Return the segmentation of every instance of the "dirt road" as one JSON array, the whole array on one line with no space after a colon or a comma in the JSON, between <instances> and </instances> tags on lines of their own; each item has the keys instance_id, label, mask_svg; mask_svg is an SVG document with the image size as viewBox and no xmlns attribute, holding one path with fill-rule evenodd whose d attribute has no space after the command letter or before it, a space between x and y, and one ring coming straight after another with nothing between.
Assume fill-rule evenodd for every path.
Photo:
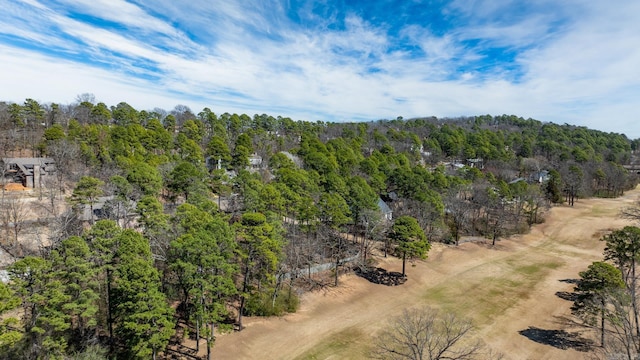
<instances>
[{"instance_id":1,"label":"dirt road","mask_svg":"<svg viewBox=\"0 0 640 360\"><path fill-rule=\"evenodd\" d=\"M476 334L494 351L504 354L506 359L582 359L586 354L576 340L592 334L578 332L569 322L571 302L562 298L564 293L573 290L572 280L593 261L601 260L604 245L599 239L605 232L629 224L617 216L619 208L630 205L638 199L640 190L636 189L621 198L580 200L574 207L555 207L550 212L545 223L534 227L530 233L502 240L492 247L489 243L465 243L457 247L434 244L427 260L407 267L408 280L404 285L393 287L374 284L354 275L343 275L340 287L303 295L299 312L278 318L248 318L245 331L219 336L213 349L215 359L367 359L375 334L392 317L408 307L425 304L450 310L473 319L478 329ZM401 260L389 258L381 260L380 266L391 271L400 271Z\"/></svg>"}]
</instances>

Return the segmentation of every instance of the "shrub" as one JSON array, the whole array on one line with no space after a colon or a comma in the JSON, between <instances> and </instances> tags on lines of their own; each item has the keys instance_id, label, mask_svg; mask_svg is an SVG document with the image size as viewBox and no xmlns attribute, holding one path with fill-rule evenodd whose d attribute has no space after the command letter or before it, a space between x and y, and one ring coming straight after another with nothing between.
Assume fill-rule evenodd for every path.
<instances>
[{"instance_id":1,"label":"shrub","mask_svg":"<svg viewBox=\"0 0 640 360\"><path fill-rule=\"evenodd\" d=\"M273 296L273 289L253 294L248 299L245 308L245 315L254 316L277 316L297 311L299 300L297 293L288 287L279 291L274 302Z\"/></svg>"}]
</instances>

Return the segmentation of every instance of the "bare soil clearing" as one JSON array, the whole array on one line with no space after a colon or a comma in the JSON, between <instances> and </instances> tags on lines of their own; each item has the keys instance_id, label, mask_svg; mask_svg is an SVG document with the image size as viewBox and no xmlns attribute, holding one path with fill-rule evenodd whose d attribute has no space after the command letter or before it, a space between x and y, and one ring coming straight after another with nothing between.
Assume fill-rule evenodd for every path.
<instances>
[{"instance_id":1,"label":"bare soil clearing","mask_svg":"<svg viewBox=\"0 0 640 360\"><path fill-rule=\"evenodd\" d=\"M457 247L434 244L427 260L418 262L407 268L408 281L400 286L377 285L352 274L342 276L340 287L304 294L299 312L276 318L247 318L244 331L219 336L213 350L215 359L367 359L376 333L389 319L408 307L425 304L445 309L473 319L478 329L477 334L493 351L503 353L506 359L581 359L588 355L579 340L593 336L570 322L570 303L564 295L573 290L572 280L593 261L601 260L604 243L598 240L606 232L630 224L618 217L619 209L634 203L640 194L639 188L625 194L623 198L581 200L572 207L561 206L551 209L544 224L534 226L530 233L501 240L494 247L488 242L466 242ZM378 266L389 271L401 271L401 259L381 258Z\"/></svg>"}]
</instances>

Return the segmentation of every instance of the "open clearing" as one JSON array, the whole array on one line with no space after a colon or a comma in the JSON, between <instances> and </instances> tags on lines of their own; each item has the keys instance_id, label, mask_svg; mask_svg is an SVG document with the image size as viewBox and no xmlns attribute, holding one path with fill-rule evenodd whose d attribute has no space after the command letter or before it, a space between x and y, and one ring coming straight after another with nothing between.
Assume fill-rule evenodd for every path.
<instances>
[{"instance_id":1,"label":"open clearing","mask_svg":"<svg viewBox=\"0 0 640 360\"><path fill-rule=\"evenodd\" d=\"M571 302L562 298L562 293L574 290L571 281L593 261L601 260L604 243L598 240L607 232L630 224L617 216L620 208L634 204L640 194L638 187L621 198L579 200L573 208L564 206L555 207L547 214L545 223L534 227L530 233L501 240L494 247L487 243L463 243L459 247L434 244L427 260L407 267L408 281L403 285L395 287L374 284L353 274L342 276L340 287L304 294L298 313L274 318L247 318L244 331L219 336L213 350L215 359L367 359L376 333L392 317L402 312L405 308L424 304L445 309L473 319L477 329L476 336L482 339L493 351L503 353L506 359L582 359L588 355L572 342L578 337L591 337L590 333L573 326L569 320ZM381 258L379 266L391 271L401 271L401 261L394 258Z\"/></svg>"}]
</instances>

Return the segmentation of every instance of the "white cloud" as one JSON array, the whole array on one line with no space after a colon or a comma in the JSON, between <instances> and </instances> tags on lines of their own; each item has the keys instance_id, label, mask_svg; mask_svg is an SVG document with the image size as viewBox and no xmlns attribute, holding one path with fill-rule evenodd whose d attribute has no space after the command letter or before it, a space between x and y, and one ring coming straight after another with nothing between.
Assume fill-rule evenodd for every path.
<instances>
[{"instance_id":1,"label":"white cloud","mask_svg":"<svg viewBox=\"0 0 640 360\"><path fill-rule=\"evenodd\" d=\"M97 101L104 102L109 105L115 105L123 100L142 109L149 109L155 107L168 107L175 104L188 102L187 98L177 98L166 93L165 89L159 89L144 81L133 78L125 78L113 73L75 62L65 61L48 57L32 52L13 48L0 45L0 61L3 65L2 81L13 85L0 87L0 99L21 103L25 98L34 98L41 102L54 102L64 104L72 102L79 93L95 93Z\"/></svg>"},{"instance_id":2,"label":"white cloud","mask_svg":"<svg viewBox=\"0 0 640 360\"><path fill-rule=\"evenodd\" d=\"M344 27L329 26L338 19L334 10L327 10L327 18L309 26L288 22L283 2L225 2L213 5L208 1L131 3L119 0L116 12L112 1L99 0L89 4L79 0L63 0L68 9L120 23L125 30L103 29L68 17L42 5L28 17L23 7L11 6L13 17L0 15L0 31L41 44L49 43L67 53L87 54L97 60L117 64L113 69L47 56L6 44L0 45L1 81L12 86L0 89L0 100L22 101L28 97L64 103L85 92L95 93L99 101L114 105L123 100L143 109L158 107L170 108L177 103L188 105L196 112L206 106L217 112L267 113L301 119L334 121L424 116L450 116L506 113L563 123L568 122L640 137L640 129L628 120L637 99L640 86L640 48L640 24L633 16L640 12L640 2L622 1L613 7L603 1L562 3L538 2L531 16L500 14L520 1L453 1L444 16L469 16L478 18L439 35L423 26L407 25L396 39L387 33L389 25L379 26L354 13L344 14ZM516 52L516 63L487 63L487 47L504 47ZM147 5L164 11L162 18L146 12ZM309 21L314 18L304 6L300 15ZM160 78L152 82L131 75ZM395 46L398 41L408 41L406 48ZM416 59L417 48L427 55ZM81 43L91 45L90 52ZM489 68L474 67L476 63Z\"/></svg>"}]
</instances>

